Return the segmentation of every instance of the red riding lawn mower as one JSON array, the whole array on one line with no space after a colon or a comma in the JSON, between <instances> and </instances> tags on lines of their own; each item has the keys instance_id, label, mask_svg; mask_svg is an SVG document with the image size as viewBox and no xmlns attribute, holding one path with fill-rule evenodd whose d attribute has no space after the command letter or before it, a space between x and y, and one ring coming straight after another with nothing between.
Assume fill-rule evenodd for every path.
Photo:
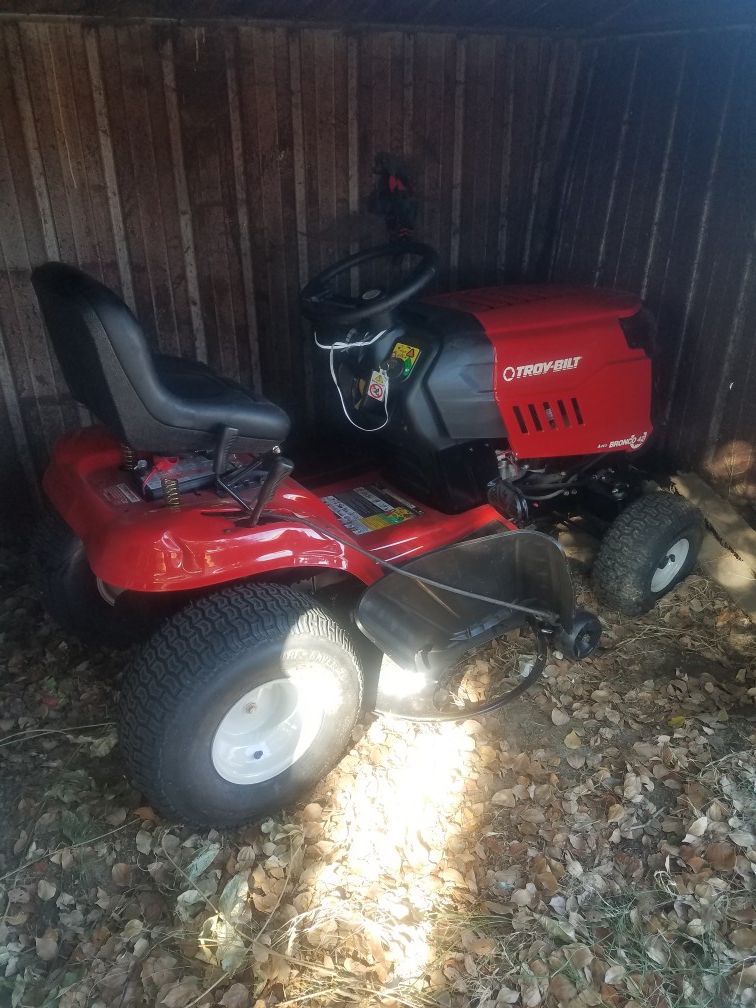
<instances>
[{"instance_id":1,"label":"red riding lawn mower","mask_svg":"<svg viewBox=\"0 0 756 1008\"><path fill-rule=\"evenodd\" d=\"M360 432L356 462L346 439L304 459L298 481L280 447L290 432L283 410L196 362L151 353L139 322L113 292L73 267L51 262L34 270L33 283L71 394L103 424L66 435L56 446L43 485L53 507L37 538L35 555L49 612L62 626L95 643L144 644L123 678L119 715L121 749L130 778L156 809L170 818L207 826L237 825L282 806L319 781L344 754L361 713L373 709L415 719L459 719L494 710L520 694L541 676L551 648L577 661L593 652L601 633L598 619L577 607L566 560L550 529L576 519L605 531L592 576L604 601L631 616L646 610L692 569L701 539L701 518L683 499L663 492L643 493L643 477L630 461L651 436L653 323L637 297L612 291L548 286L497 287L416 299L438 269L430 247L405 239L347 257L309 282L300 295L347 421ZM393 283L356 293L349 285L353 269L374 270L387 260ZM494 655L487 683L469 688L470 657L486 643Z\"/></svg>"}]
</instances>

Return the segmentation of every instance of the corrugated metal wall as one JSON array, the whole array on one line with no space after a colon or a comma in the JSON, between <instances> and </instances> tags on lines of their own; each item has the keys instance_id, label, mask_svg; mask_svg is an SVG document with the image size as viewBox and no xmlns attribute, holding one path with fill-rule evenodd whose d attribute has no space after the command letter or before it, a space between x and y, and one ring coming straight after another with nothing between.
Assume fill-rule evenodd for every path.
<instances>
[{"instance_id":1,"label":"corrugated metal wall","mask_svg":"<svg viewBox=\"0 0 756 1008\"><path fill-rule=\"evenodd\" d=\"M658 317L661 348L662 412L666 422L662 443L671 457L681 465L701 465L724 478L729 468L742 472L756 491L756 271L756 33L744 31L605 41L585 45L549 270L552 278L623 287L642 292Z\"/></svg>"},{"instance_id":2,"label":"corrugated metal wall","mask_svg":"<svg viewBox=\"0 0 756 1008\"><path fill-rule=\"evenodd\" d=\"M413 164L422 201L418 233L438 247L443 261L442 286L517 276L544 256L555 177L567 131L578 66L578 45L530 37L466 36L440 32L357 32L220 24L194 28L154 23L88 24L77 21L22 20L0 24L0 488L6 506L25 498L18 488L33 487L53 439L78 422L78 413L57 373L29 283L30 268L48 258L75 262L121 292L165 351L208 359L214 368L264 389L300 421L313 414L312 352L296 306L301 281L353 247L383 239L382 224L364 212L374 156L379 151L403 152Z\"/></svg>"}]
</instances>

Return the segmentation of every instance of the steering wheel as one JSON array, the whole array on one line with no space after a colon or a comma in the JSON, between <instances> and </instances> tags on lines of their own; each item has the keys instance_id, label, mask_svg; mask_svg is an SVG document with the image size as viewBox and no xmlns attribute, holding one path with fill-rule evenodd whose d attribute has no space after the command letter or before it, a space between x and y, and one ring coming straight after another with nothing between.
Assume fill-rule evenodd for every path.
<instances>
[{"instance_id":1,"label":"steering wheel","mask_svg":"<svg viewBox=\"0 0 756 1008\"><path fill-rule=\"evenodd\" d=\"M301 291L300 300L302 311L309 318L315 321L327 321L344 325L350 325L378 314L391 311L420 292L433 279L438 267L438 254L429 246L420 242L403 241L370 248L345 258L315 276ZM396 258L407 254L418 256L420 260L399 286L389 291L368 290L359 297L350 297L338 294L335 290L334 280L356 267L381 258Z\"/></svg>"}]
</instances>

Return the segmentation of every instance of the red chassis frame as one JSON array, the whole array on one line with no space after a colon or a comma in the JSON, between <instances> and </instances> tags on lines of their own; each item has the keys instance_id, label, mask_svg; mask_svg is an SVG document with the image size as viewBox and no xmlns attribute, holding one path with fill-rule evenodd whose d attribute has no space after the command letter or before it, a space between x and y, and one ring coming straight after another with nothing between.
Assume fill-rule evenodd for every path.
<instances>
[{"instance_id":1,"label":"red chassis frame","mask_svg":"<svg viewBox=\"0 0 756 1008\"><path fill-rule=\"evenodd\" d=\"M203 588L291 569L326 569L348 573L368 585L382 577L383 569L358 551L297 521L298 513L389 562L403 562L459 540L494 522L508 529L517 528L487 504L457 515L447 515L418 503L421 514L402 523L354 537L337 519L321 498L380 478L378 473L370 472L310 491L292 479L286 479L269 504L268 511L292 514L289 521L266 521L253 528L237 527L227 513L235 506L231 500L221 499L210 489L183 493L181 507L173 510L160 501L133 500L127 473L122 470L122 453L117 443L99 426L70 433L58 441L43 480L44 490L55 508L82 541L92 570L101 580L120 589L143 592L168 592Z\"/></svg>"}]
</instances>

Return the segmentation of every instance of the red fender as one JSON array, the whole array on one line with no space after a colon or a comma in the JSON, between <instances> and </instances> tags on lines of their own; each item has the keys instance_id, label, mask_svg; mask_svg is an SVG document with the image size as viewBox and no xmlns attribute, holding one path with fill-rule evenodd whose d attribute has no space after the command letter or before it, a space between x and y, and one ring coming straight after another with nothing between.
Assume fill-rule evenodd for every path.
<instances>
[{"instance_id":1,"label":"red fender","mask_svg":"<svg viewBox=\"0 0 756 1008\"><path fill-rule=\"evenodd\" d=\"M321 498L380 477L374 472L311 492L292 479L285 479L269 506L269 512L292 515L290 520L266 521L254 528L239 528L228 514L234 505L208 489L182 493L182 507L170 510L162 501L145 501L136 494L122 465L119 445L100 427L91 427L66 436L57 443L42 484L52 504L84 544L90 566L102 581L125 590L156 592L197 589L243 579L258 578L283 570L328 569L349 573L368 585L381 578L384 568L347 544L351 540L388 562L402 562L458 540L493 522L508 528L514 528L487 504L453 517L418 504L421 514L411 520L356 537L341 525ZM346 542L340 542L297 521L297 514L333 531ZM243 492L254 500L255 490Z\"/></svg>"}]
</instances>

